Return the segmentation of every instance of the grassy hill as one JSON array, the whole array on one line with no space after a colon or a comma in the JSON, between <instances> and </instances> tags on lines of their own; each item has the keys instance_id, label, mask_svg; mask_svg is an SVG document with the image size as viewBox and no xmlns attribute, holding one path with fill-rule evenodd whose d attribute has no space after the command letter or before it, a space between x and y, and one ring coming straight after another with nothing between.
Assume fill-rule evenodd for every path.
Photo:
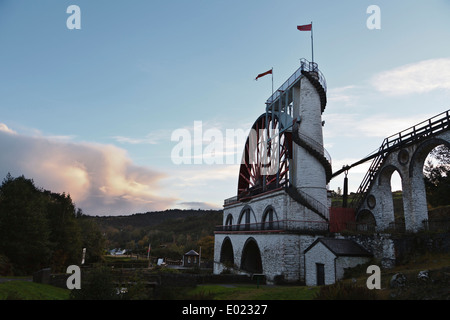
<instances>
[{"instance_id":1,"label":"grassy hill","mask_svg":"<svg viewBox=\"0 0 450 320\"><path fill-rule=\"evenodd\" d=\"M11 281L7 281L3 283L0 283L0 300L67 300L70 294L70 290L56 287L49 285L31 282L32 281L16 280Z\"/></svg>"}]
</instances>

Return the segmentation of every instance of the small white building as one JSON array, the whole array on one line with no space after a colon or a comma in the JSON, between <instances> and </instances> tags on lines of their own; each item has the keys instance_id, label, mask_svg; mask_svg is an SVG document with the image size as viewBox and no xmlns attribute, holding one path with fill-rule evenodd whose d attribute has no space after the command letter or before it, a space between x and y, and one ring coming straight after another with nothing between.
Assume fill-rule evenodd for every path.
<instances>
[{"instance_id":1,"label":"small white building","mask_svg":"<svg viewBox=\"0 0 450 320\"><path fill-rule=\"evenodd\" d=\"M323 238L318 238L304 251L305 259L305 282L307 286L326 285L332 284L343 278L345 269L354 267L368 262L373 255L360 245L349 239Z\"/></svg>"}]
</instances>

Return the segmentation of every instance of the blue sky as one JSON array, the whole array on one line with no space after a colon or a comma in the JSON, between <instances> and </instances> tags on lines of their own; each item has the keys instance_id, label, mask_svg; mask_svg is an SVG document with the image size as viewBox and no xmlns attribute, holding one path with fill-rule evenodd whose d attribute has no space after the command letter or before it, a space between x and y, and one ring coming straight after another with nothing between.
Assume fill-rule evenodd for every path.
<instances>
[{"instance_id":1,"label":"blue sky","mask_svg":"<svg viewBox=\"0 0 450 320\"><path fill-rule=\"evenodd\" d=\"M357 161L378 148L384 138L448 109L450 93L450 3L444 0L420 1L236 1L194 0L190 1L48 0L0 0L0 145L3 151L0 157L0 176L25 174L43 188L71 194L76 204L88 214L114 215L172 208L220 208L224 199L236 194L238 172L237 165L215 164L180 165L172 163L171 153L177 142L171 140L172 133L178 129L193 130L194 122L201 122L204 130L248 130L257 117L264 112L264 103L271 93L270 77L254 81L256 75L273 68L275 88L279 86L299 67L299 58L311 59L310 32L298 32L296 26L313 22L315 61L327 79L328 103L324 115L324 144L333 159L334 170ZM69 5L78 5L81 10L81 30L69 30L66 25ZM369 5L378 5L381 13L381 30L369 30L366 25ZM355 191L368 167L363 165L350 171L350 190ZM332 190L343 185L340 175L329 184ZM242 141L237 141L232 151L240 159Z\"/></svg>"}]
</instances>

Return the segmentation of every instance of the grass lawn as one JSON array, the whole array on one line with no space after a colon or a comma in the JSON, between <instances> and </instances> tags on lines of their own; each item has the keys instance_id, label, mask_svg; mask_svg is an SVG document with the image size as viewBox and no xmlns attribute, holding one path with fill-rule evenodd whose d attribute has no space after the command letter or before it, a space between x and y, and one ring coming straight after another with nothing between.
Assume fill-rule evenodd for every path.
<instances>
[{"instance_id":1,"label":"grass lawn","mask_svg":"<svg viewBox=\"0 0 450 320\"><path fill-rule=\"evenodd\" d=\"M293 286L278 286L262 285L258 287L255 285L241 285L237 284L235 285L200 285L186 293L188 298L199 299L224 300L312 300L319 288L317 287Z\"/></svg>"},{"instance_id":2,"label":"grass lawn","mask_svg":"<svg viewBox=\"0 0 450 320\"><path fill-rule=\"evenodd\" d=\"M25 281L16 280L12 281L8 281L0 284L0 300L64 300L68 299L70 294L70 290L66 289L59 288L49 285L36 283L29 281Z\"/></svg>"}]
</instances>

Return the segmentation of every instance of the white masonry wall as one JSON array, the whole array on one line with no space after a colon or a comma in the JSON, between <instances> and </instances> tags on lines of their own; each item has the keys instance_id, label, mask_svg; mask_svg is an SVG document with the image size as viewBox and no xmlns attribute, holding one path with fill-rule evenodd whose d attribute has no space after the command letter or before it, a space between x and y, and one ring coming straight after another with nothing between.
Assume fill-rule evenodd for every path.
<instances>
[{"instance_id":1,"label":"white masonry wall","mask_svg":"<svg viewBox=\"0 0 450 320\"><path fill-rule=\"evenodd\" d=\"M304 270L304 250L315 241L316 237L312 235L303 235L276 233L258 233L254 234L250 233L226 234L215 234L215 243L214 274L220 274L225 268L219 263L222 243L226 237L230 238L232 244L234 257L234 265L239 268L241 264L242 254L246 241L250 238L255 239L260 251L263 271L269 283L273 282L277 276L281 276L286 281L298 281L303 280Z\"/></svg>"},{"instance_id":2,"label":"white masonry wall","mask_svg":"<svg viewBox=\"0 0 450 320\"><path fill-rule=\"evenodd\" d=\"M313 286L317 285L316 263L324 264L325 281L325 285L333 284L336 281L335 264L336 255L335 255L319 241L315 246L305 253L305 284L308 286Z\"/></svg>"},{"instance_id":3,"label":"white masonry wall","mask_svg":"<svg viewBox=\"0 0 450 320\"><path fill-rule=\"evenodd\" d=\"M322 218L312 211L304 207L293 199L283 190L256 197L245 203L239 202L224 207L223 224L225 226L227 218L231 213L233 219L232 225L238 225L240 217L244 209L249 208L251 209L251 214L250 223L262 223L264 214L268 208L272 208L274 211L273 221L318 221L319 223L324 222ZM241 223L245 224L245 219L242 219ZM285 222L289 224L293 222Z\"/></svg>"},{"instance_id":4,"label":"white masonry wall","mask_svg":"<svg viewBox=\"0 0 450 320\"><path fill-rule=\"evenodd\" d=\"M299 133L304 135L318 143L323 147L322 116L320 97L315 87L309 81L305 76L300 80L300 88L293 88L293 112L294 118L300 116L301 120L299 127ZM295 163L291 172L291 178L294 185L300 190L308 194L318 201L323 204L327 204L326 174L322 164L306 150L294 143L293 146L293 152ZM323 149L319 151L323 152Z\"/></svg>"}]
</instances>

